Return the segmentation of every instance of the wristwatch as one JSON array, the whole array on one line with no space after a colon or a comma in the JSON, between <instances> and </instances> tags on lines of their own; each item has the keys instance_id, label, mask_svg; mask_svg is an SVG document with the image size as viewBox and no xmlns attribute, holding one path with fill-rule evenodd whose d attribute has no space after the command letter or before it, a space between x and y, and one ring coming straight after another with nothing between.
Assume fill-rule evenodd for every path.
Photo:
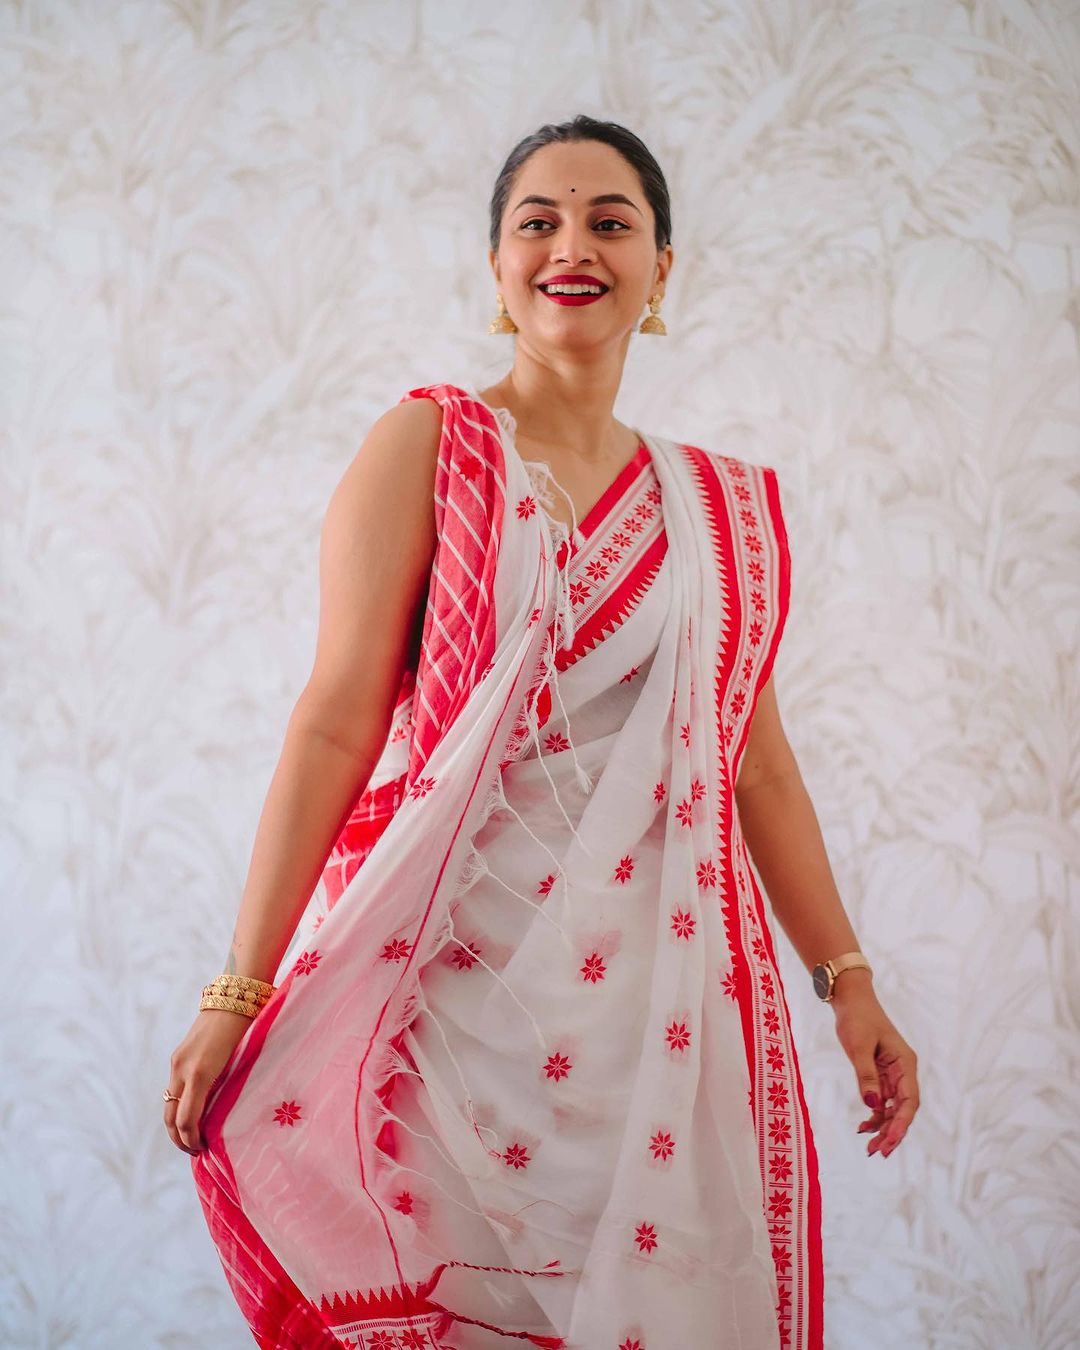
<instances>
[{"instance_id":1,"label":"wristwatch","mask_svg":"<svg viewBox=\"0 0 1080 1350\"><path fill-rule=\"evenodd\" d=\"M861 952L854 951L816 965L811 972L815 992L823 1001L832 1001L836 977L844 970L852 968L864 968L872 972L869 962Z\"/></svg>"}]
</instances>

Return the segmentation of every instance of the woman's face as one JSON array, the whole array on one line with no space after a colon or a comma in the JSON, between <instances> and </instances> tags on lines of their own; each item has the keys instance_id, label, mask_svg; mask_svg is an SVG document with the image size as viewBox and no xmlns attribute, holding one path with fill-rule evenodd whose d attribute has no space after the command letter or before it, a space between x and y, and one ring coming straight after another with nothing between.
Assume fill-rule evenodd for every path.
<instances>
[{"instance_id":1,"label":"woman's face","mask_svg":"<svg viewBox=\"0 0 1080 1350\"><path fill-rule=\"evenodd\" d=\"M542 347L583 350L624 343L637 325L651 295L662 292L673 254L670 244L658 251L655 241L654 217L635 171L617 150L603 142L582 141L550 144L533 153L520 168L509 193L502 220L499 251L489 250L489 259L508 312L519 329L518 339ZM592 279L609 288L597 299L551 297L539 286L569 273ZM592 198L617 194L618 199L594 202Z\"/></svg>"}]
</instances>

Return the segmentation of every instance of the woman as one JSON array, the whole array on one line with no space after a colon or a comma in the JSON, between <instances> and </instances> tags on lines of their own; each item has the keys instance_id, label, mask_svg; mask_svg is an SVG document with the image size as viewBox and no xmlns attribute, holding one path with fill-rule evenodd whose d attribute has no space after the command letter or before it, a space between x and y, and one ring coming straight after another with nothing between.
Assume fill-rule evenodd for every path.
<instances>
[{"instance_id":1,"label":"woman","mask_svg":"<svg viewBox=\"0 0 1080 1350\"><path fill-rule=\"evenodd\" d=\"M206 990L196 1022L172 1057L164 1123L192 1161L199 1197L233 1291L262 1347L492 1347L518 1342L590 1350L822 1346L822 1281L817 1160L769 924L750 851L775 911L833 1013L870 1114L859 1127L883 1157L903 1138L918 1105L914 1054L882 1010L832 878L815 816L782 729L770 677L791 590L787 543L774 469L625 427L612 416L631 332L664 332L657 313L673 258L667 185L648 149L624 127L583 117L527 137L510 155L493 192L490 260L498 288L495 330L518 333L512 370L484 392L441 383L412 390L376 423L332 498L322 536L320 625L314 670L293 714L259 828L226 972Z\"/></svg>"}]
</instances>

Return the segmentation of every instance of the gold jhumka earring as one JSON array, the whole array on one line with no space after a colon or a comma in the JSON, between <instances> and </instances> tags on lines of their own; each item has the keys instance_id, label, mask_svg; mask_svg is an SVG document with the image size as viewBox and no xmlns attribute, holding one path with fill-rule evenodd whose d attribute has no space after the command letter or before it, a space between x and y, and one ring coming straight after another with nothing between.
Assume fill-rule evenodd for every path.
<instances>
[{"instance_id":1,"label":"gold jhumka earring","mask_svg":"<svg viewBox=\"0 0 1080 1350\"><path fill-rule=\"evenodd\" d=\"M659 316L659 309L662 297L659 293L652 295L649 301L650 314L642 322L638 331L642 333L651 333L659 335L667 335L667 330L663 321Z\"/></svg>"},{"instance_id":2,"label":"gold jhumka earring","mask_svg":"<svg viewBox=\"0 0 1080 1350\"><path fill-rule=\"evenodd\" d=\"M518 332L517 326L507 312L502 294L497 292L498 315L492 320L488 331L491 334Z\"/></svg>"}]
</instances>

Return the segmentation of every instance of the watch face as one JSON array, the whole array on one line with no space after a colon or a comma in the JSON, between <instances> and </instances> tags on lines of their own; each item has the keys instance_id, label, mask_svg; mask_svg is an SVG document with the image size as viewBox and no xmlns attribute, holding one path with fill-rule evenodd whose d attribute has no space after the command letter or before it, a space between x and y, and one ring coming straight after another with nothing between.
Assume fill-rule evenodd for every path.
<instances>
[{"instance_id":1,"label":"watch face","mask_svg":"<svg viewBox=\"0 0 1080 1350\"><path fill-rule=\"evenodd\" d=\"M830 983L829 972L823 964L819 964L812 970L812 978L815 991L820 999L827 999L830 991Z\"/></svg>"}]
</instances>

